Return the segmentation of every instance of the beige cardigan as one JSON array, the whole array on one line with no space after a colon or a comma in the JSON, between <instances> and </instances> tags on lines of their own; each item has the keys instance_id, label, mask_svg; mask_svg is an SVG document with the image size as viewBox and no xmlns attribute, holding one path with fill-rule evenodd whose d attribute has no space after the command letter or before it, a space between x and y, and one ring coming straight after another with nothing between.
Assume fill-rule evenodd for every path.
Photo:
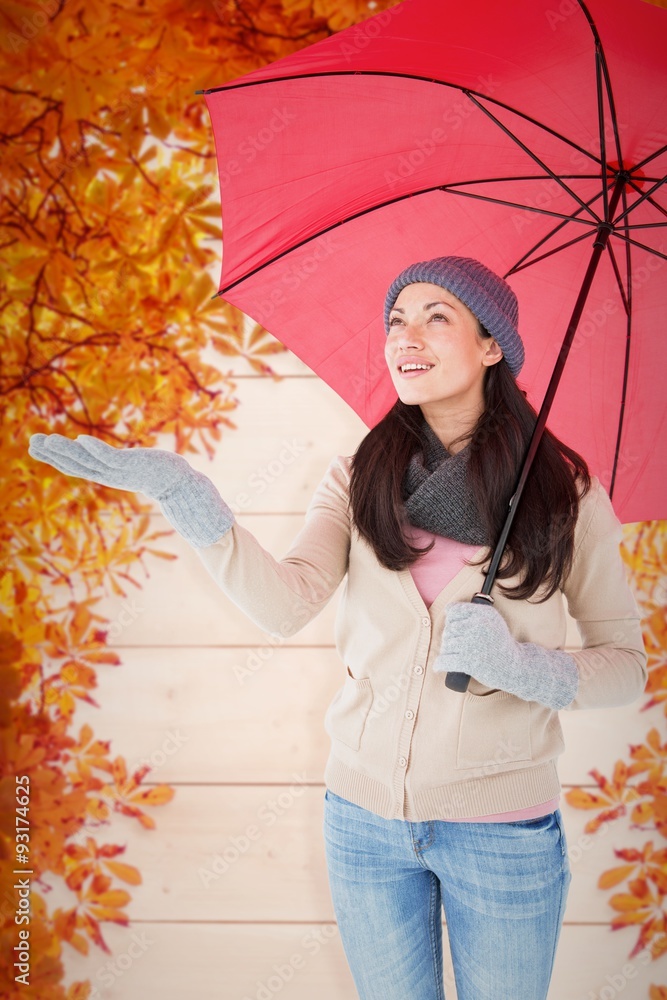
<instances>
[{"instance_id":1,"label":"beige cardigan","mask_svg":"<svg viewBox=\"0 0 667 1000\"><path fill-rule=\"evenodd\" d=\"M461 568L427 610L409 570L392 571L382 567L371 548L351 526L348 504L351 458L339 457L331 463L308 508L305 524L284 559L277 561L238 523L215 544L196 550L216 583L249 618L270 634L285 638L300 630L323 609L347 573L335 626L335 644L347 674L323 721L332 745L323 780L331 791L383 817L419 821L487 815L536 805L560 793L556 761L565 748L558 712L497 689L489 689L472 678L465 694L452 691L445 684L445 674L432 671L445 623L445 605L450 601L468 601L483 585L482 567ZM566 637L565 606L577 622L583 648L573 652L580 674L577 694L566 710L624 706L640 698L648 676L638 607L629 587L619 549L623 530L597 478L580 505L572 570L562 589L544 603L508 600L494 587L495 605L517 640L563 649Z\"/></svg>"}]
</instances>

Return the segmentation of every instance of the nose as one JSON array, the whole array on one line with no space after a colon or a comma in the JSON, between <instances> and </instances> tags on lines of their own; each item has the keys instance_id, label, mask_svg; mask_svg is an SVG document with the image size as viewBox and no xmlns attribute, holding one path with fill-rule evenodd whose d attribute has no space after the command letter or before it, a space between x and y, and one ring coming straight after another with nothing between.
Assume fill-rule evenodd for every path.
<instances>
[{"instance_id":1,"label":"nose","mask_svg":"<svg viewBox=\"0 0 667 1000\"><path fill-rule=\"evenodd\" d=\"M397 337L397 342L402 349L421 349L424 345L424 341L417 328L407 322L400 330Z\"/></svg>"}]
</instances>

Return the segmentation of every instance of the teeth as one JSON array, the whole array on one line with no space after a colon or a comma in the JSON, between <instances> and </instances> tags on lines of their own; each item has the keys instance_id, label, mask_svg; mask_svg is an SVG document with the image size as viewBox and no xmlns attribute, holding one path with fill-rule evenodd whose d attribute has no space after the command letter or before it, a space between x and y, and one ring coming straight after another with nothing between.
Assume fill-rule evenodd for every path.
<instances>
[{"instance_id":1,"label":"teeth","mask_svg":"<svg viewBox=\"0 0 667 1000\"><path fill-rule=\"evenodd\" d=\"M428 370L434 366L417 363L408 363L400 366L400 370L403 372L414 370Z\"/></svg>"}]
</instances>

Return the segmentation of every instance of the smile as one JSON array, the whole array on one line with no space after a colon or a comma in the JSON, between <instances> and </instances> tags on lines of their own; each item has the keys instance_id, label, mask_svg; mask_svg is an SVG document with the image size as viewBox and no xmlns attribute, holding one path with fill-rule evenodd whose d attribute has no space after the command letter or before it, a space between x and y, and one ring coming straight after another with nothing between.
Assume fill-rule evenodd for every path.
<instances>
[{"instance_id":1,"label":"smile","mask_svg":"<svg viewBox=\"0 0 667 1000\"><path fill-rule=\"evenodd\" d=\"M403 376L414 377L429 371L435 366L427 363L411 362L409 363L404 363L398 366L399 371Z\"/></svg>"}]
</instances>

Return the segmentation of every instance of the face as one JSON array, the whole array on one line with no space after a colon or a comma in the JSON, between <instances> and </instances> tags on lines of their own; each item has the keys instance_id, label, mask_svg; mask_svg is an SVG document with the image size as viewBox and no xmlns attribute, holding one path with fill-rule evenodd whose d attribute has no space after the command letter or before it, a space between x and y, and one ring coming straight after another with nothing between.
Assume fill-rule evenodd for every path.
<instances>
[{"instance_id":1,"label":"face","mask_svg":"<svg viewBox=\"0 0 667 1000\"><path fill-rule=\"evenodd\" d=\"M483 381L486 368L502 359L502 352L494 339L481 337L476 317L455 295L439 286L431 283L413 283L405 287L399 294L389 316L389 333L386 341L385 356L393 382L399 397L404 403L421 405L426 415L428 409L441 407L463 411L483 408Z\"/></svg>"}]
</instances>

